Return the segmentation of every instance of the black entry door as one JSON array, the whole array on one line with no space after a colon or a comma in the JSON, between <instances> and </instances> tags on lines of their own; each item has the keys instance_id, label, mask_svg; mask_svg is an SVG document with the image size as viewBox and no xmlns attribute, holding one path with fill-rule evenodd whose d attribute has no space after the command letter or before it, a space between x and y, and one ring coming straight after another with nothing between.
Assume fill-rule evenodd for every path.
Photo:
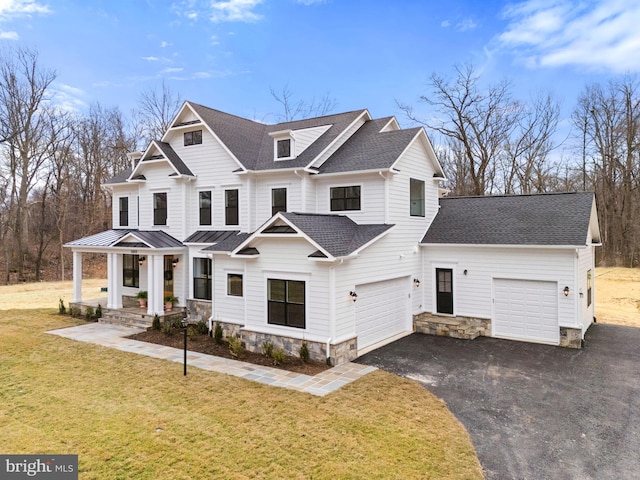
<instances>
[{"instance_id":1,"label":"black entry door","mask_svg":"<svg viewBox=\"0 0 640 480\"><path fill-rule=\"evenodd\" d=\"M453 314L453 269L437 269L436 271L437 308L437 313Z\"/></svg>"}]
</instances>

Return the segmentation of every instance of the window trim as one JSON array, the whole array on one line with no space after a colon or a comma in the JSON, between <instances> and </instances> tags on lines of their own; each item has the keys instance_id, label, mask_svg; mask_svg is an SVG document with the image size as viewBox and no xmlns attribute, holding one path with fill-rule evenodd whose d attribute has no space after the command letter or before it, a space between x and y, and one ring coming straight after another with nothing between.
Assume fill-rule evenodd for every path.
<instances>
[{"instance_id":1,"label":"window trim","mask_svg":"<svg viewBox=\"0 0 640 480\"><path fill-rule=\"evenodd\" d=\"M200 190L198 193L198 221L200 226L212 226L212 218L213 196L213 192L210 190ZM202 202L203 199L201 195L208 192L209 198L209 205L208 209L203 207ZM205 211L208 210L208 218L203 224L203 212L207 212Z\"/></svg>"},{"instance_id":2,"label":"window trim","mask_svg":"<svg viewBox=\"0 0 640 480\"><path fill-rule=\"evenodd\" d=\"M191 130L183 133L183 137L184 147L189 146L202 144L202 129L197 130Z\"/></svg>"},{"instance_id":3,"label":"window trim","mask_svg":"<svg viewBox=\"0 0 640 480\"><path fill-rule=\"evenodd\" d=\"M592 303L593 298L592 297L592 286L593 278L592 269L587 270L587 307L590 307Z\"/></svg>"},{"instance_id":4,"label":"window trim","mask_svg":"<svg viewBox=\"0 0 640 480\"><path fill-rule=\"evenodd\" d=\"M341 212L362 211L362 185L357 184L355 185L347 185L335 186L329 187L329 210L333 212ZM346 197L348 189L353 189L358 188L358 197ZM358 204L357 208L347 208L347 202L350 200L356 200L357 198ZM344 193L344 197L333 198L333 192L338 189L342 189ZM338 201L342 201L342 206L345 208L334 208L334 199L338 204Z\"/></svg>"},{"instance_id":5,"label":"window trim","mask_svg":"<svg viewBox=\"0 0 640 480\"><path fill-rule=\"evenodd\" d=\"M288 278L269 277L267 277L266 292L266 308L267 324L282 327L297 328L302 330L306 329L307 311L307 281L298 279ZM269 297L271 281L276 281L285 282L285 298L284 302L276 300L271 300ZM289 283L295 283L302 284L303 292L303 304L288 301ZM289 320L289 305L302 305L302 326L291 324ZM284 304L284 323L276 323L271 320L271 303Z\"/></svg>"},{"instance_id":6,"label":"window trim","mask_svg":"<svg viewBox=\"0 0 640 480\"><path fill-rule=\"evenodd\" d=\"M415 178L410 178L409 187L409 212L411 217L420 217L424 219L426 211L426 199L425 201L426 193L426 181ZM421 196L417 198L412 197L414 192L413 187L415 184L419 184L421 187ZM414 213L414 201L416 204L416 206L420 208L418 213Z\"/></svg>"},{"instance_id":7,"label":"window trim","mask_svg":"<svg viewBox=\"0 0 640 480\"><path fill-rule=\"evenodd\" d=\"M288 207L287 188L285 187L272 187L271 190L271 214L272 216L279 212L286 212ZM274 192L277 190L284 190L284 205L276 206L274 202ZM284 207L283 209L280 207Z\"/></svg>"},{"instance_id":8,"label":"window trim","mask_svg":"<svg viewBox=\"0 0 640 480\"><path fill-rule=\"evenodd\" d=\"M224 191L225 193L225 225L230 226L235 226L239 225L239 202L240 204L239 195L239 189L228 189ZM235 206L229 206L229 198L228 194L231 192L235 192L236 197L235 201L236 205ZM232 217L231 214L235 209L235 217ZM235 220L235 223L232 221Z\"/></svg>"},{"instance_id":9,"label":"window trim","mask_svg":"<svg viewBox=\"0 0 640 480\"><path fill-rule=\"evenodd\" d=\"M153 195L153 226L166 226L168 223L168 196L167 192L155 192ZM160 195L164 196L164 208L157 208L156 198L161 198ZM161 212L164 211L164 223L158 223L159 217L158 219L159 213L157 212Z\"/></svg>"},{"instance_id":10,"label":"window trim","mask_svg":"<svg viewBox=\"0 0 640 480\"><path fill-rule=\"evenodd\" d=\"M226 277L226 296L236 298L244 298L244 274L239 272L227 272ZM240 294L235 294L231 292L231 282L230 284L231 277L239 277L240 281Z\"/></svg>"},{"instance_id":11,"label":"window trim","mask_svg":"<svg viewBox=\"0 0 640 480\"><path fill-rule=\"evenodd\" d=\"M125 227L129 226L129 196L119 197L119 227ZM125 203L127 208L123 209L123 203Z\"/></svg>"},{"instance_id":12,"label":"window trim","mask_svg":"<svg viewBox=\"0 0 640 480\"><path fill-rule=\"evenodd\" d=\"M212 269L213 267L211 258L203 257L193 257L193 272L192 276L193 282L193 298L198 300L212 301L212 288L213 274ZM200 261L205 260L207 265L208 271L208 276L202 276L196 277L196 263ZM196 280L204 281L205 285L205 291L209 298L203 298L196 296Z\"/></svg>"},{"instance_id":13,"label":"window trim","mask_svg":"<svg viewBox=\"0 0 640 480\"><path fill-rule=\"evenodd\" d=\"M140 277L139 254L122 254L122 286L132 288L140 288ZM126 271L132 271L130 276L132 280L131 284L126 284L127 276ZM132 265L127 266L127 260L131 259Z\"/></svg>"}]
</instances>

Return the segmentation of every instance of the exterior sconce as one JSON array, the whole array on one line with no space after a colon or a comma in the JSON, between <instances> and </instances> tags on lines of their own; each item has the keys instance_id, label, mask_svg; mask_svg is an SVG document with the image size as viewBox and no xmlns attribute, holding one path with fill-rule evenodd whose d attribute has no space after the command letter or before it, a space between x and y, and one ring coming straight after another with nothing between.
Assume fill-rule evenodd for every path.
<instances>
[{"instance_id":1,"label":"exterior sconce","mask_svg":"<svg viewBox=\"0 0 640 480\"><path fill-rule=\"evenodd\" d=\"M145 263L146 259L146 256L142 256L140 257L139 258L139 265L141 266Z\"/></svg>"},{"instance_id":2,"label":"exterior sconce","mask_svg":"<svg viewBox=\"0 0 640 480\"><path fill-rule=\"evenodd\" d=\"M413 281L414 286L417 288L420 286L420 280L416 278L414 278Z\"/></svg>"},{"instance_id":3,"label":"exterior sconce","mask_svg":"<svg viewBox=\"0 0 640 480\"><path fill-rule=\"evenodd\" d=\"M564 296L567 297L568 297L570 290L568 286L565 286L563 290Z\"/></svg>"},{"instance_id":4,"label":"exterior sconce","mask_svg":"<svg viewBox=\"0 0 640 480\"><path fill-rule=\"evenodd\" d=\"M174 258L172 261L172 265L174 269L175 268L179 262L179 259L178 258Z\"/></svg>"},{"instance_id":5,"label":"exterior sconce","mask_svg":"<svg viewBox=\"0 0 640 480\"><path fill-rule=\"evenodd\" d=\"M349 294L353 302L355 302L356 301L358 296L356 292L354 291L350 291Z\"/></svg>"},{"instance_id":6,"label":"exterior sconce","mask_svg":"<svg viewBox=\"0 0 640 480\"><path fill-rule=\"evenodd\" d=\"M468 274L468 270L466 268L463 272L464 275L466 276Z\"/></svg>"}]
</instances>

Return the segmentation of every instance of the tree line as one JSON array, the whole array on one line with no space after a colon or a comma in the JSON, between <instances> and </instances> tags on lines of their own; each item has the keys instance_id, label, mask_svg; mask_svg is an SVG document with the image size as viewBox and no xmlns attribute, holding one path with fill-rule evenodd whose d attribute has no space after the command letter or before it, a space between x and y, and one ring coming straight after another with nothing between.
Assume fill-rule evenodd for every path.
<instances>
[{"instance_id":1,"label":"tree line","mask_svg":"<svg viewBox=\"0 0 640 480\"><path fill-rule=\"evenodd\" d=\"M445 170L451 195L521 194L583 190L596 191L603 244L601 262L608 265L637 266L639 261L640 201L638 194L640 163L640 98L637 78L629 76L612 79L606 85L596 84L585 86L572 113L572 133L568 138L557 140L561 106L551 93L541 93L526 101L514 98L511 85L506 81L483 87L474 65L457 66L451 79L435 72L429 79L430 91L418 99L429 107L429 119L418 118L412 105L398 104L408 118L426 126ZM145 148L151 139L160 139L183 100L165 85L140 92L137 108L125 115L120 109L95 103L82 114L63 110L55 101L53 87L57 73L41 66L37 52L22 47L0 51L0 283L70 278L70 253L63 248L65 242L111 228L111 199L101 184L131 165L126 153ZM328 113L337 103L326 95L318 102L295 101L287 86L278 94L271 88L273 99L282 106L286 120ZM558 156L560 144L572 146L567 157Z\"/></svg>"}]
</instances>

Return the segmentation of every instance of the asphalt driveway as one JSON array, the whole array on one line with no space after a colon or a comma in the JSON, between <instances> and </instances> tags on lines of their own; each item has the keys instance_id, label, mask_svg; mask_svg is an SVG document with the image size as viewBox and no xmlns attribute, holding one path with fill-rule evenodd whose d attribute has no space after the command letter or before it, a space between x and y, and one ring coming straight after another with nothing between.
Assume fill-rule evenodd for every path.
<instances>
[{"instance_id":1,"label":"asphalt driveway","mask_svg":"<svg viewBox=\"0 0 640 480\"><path fill-rule=\"evenodd\" d=\"M374 366L417 381L446 402L449 408L468 430L488 479L623 479L640 478L640 329L595 323L587 332L585 349L578 350L482 337L469 341L414 334L361 357L356 362Z\"/></svg>"}]
</instances>

